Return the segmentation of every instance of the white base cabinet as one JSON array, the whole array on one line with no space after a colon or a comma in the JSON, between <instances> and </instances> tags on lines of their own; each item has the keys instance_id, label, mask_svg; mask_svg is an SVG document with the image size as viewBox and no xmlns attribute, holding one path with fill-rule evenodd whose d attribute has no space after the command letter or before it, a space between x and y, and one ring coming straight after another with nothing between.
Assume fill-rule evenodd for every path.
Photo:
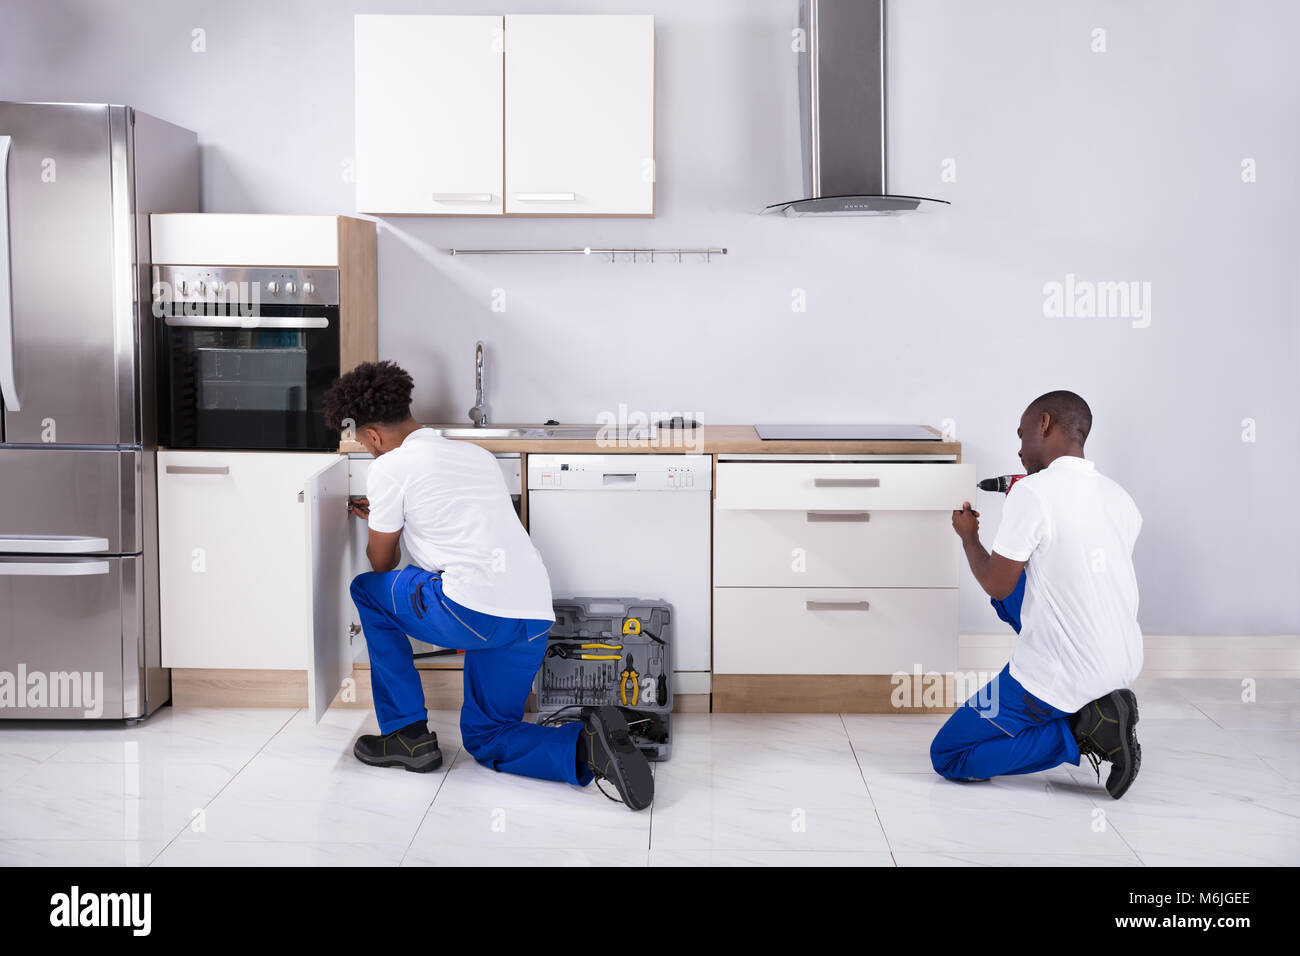
<instances>
[{"instance_id":1,"label":"white base cabinet","mask_svg":"<svg viewBox=\"0 0 1300 956\"><path fill-rule=\"evenodd\" d=\"M898 462L718 462L714 519L713 659L715 675L869 675L954 670L957 662L959 544L951 529L951 510L971 497L975 479L972 465Z\"/></svg>"},{"instance_id":2,"label":"white base cabinet","mask_svg":"<svg viewBox=\"0 0 1300 956\"><path fill-rule=\"evenodd\" d=\"M365 554L358 555L347 509L349 459L334 454L166 451L158 453L160 591L162 665L169 668L306 669L310 708L318 721L352 669L353 649L348 626L352 613L348 585Z\"/></svg>"}]
</instances>

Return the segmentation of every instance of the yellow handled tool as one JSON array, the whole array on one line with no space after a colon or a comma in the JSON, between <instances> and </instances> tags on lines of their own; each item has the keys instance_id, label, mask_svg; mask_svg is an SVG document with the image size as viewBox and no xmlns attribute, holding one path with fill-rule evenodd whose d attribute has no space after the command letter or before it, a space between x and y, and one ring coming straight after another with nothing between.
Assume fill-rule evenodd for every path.
<instances>
[{"instance_id":1,"label":"yellow handled tool","mask_svg":"<svg viewBox=\"0 0 1300 956\"><path fill-rule=\"evenodd\" d=\"M627 665L620 675L620 698L623 706L637 706L640 688L639 681L639 674L635 671L633 657L629 654L627 658ZM632 692L630 704L628 698L628 684L630 680L632 687Z\"/></svg>"}]
</instances>

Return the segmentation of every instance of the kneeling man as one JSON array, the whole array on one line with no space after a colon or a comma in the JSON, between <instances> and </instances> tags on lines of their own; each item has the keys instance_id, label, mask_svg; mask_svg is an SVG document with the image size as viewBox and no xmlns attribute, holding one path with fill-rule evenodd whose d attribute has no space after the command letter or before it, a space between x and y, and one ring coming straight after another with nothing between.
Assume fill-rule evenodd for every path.
<instances>
[{"instance_id":1,"label":"kneeling man","mask_svg":"<svg viewBox=\"0 0 1300 956\"><path fill-rule=\"evenodd\" d=\"M464 651L464 701L459 720L463 746L481 764L499 771L583 785L598 777L610 780L629 809L643 809L653 798L653 775L646 758L631 742L624 717L617 707L595 707L586 720L553 727L523 721L527 697L547 649L547 638L554 619L548 573L516 514L494 455L471 442L447 439L416 422L410 411L413 383L409 374L391 362L364 363L337 380L325 396L324 418L332 430L351 422L357 438L375 458L367 477L367 496L351 506L369 525L368 558L374 571L358 575L351 587L369 652L374 703L381 734L360 736L354 747L355 757L368 764L428 773L443 764L436 734L428 729L424 695L408 638ZM402 541L414 563L398 569Z\"/></svg>"},{"instance_id":2,"label":"kneeling man","mask_svg":"<svg viewBox=\"0 0 1300 956\"><path fill-rule=\"evenodd\" d=\"M952 516L974 576L997 604L1011 598L1024 571L1019 637L1009 663L998 676L952 715L931 744L931 759L936 772L955 780L983 780L996 775L1030 773L1088 758L1099 775L1100 761L1112 764L1105 788L1115 800L1123 796L1138 773L1141 751L1134 729L1138 719L1136 696L1127 689L1140 672L1143 659L1142 635L1137 622L1138 592L1131 554L1143 520L1130 496L1083 455L1093 416L1086 402L1074 392L1056 391L1037 398L1024 412L1020 420L1021 460L1028 474L1009 491L991 554L980 545L978 515L967 502Z\"/></svg>"}]
</instances>

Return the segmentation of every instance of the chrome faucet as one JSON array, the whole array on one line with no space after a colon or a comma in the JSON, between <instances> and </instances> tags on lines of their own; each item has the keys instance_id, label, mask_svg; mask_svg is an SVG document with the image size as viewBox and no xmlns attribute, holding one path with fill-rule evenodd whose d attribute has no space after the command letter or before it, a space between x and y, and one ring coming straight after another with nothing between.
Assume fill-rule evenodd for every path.
<instances>
[{"instance_id":1,"label":"chrome faucet","mask_svg":"<svg viewBox=\"0 0 1300 956\"><path fill-rule=\"evenodd\" d=\"M485 427L488 423L488 414L484 399L483 378L483 352L484 346L482 341L478 341L476 345L475 359L476 365L475 379L476 395L476 403L469 411L469 416L475 427Z\"/></svg>"}]
</instances>

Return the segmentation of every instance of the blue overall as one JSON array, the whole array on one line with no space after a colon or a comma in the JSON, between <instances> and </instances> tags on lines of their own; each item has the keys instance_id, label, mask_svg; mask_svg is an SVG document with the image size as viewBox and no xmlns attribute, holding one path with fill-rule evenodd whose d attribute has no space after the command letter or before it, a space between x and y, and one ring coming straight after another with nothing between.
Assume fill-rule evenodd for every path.
<instances>
[{"instance_id":1,"label":"blue overall","mask_svg":"<svg viewBox=\"0 0 1300 956\"><path fill-rule=\"evenodd\" d=\"M412 565L396 571L362 573L352 581L351 594L359 612L369 652L373 698L381 733L386 734L427 718L424 695L408 637L445 647L464 650L464 700L459 721L464 748L481 764L499 771L581 785L587 785L593 777L586 765L578 766L578 739L583 727L580 721L548 728L523 721L526 701L545 654L551 622L498 617L465 608L443 595L441 575Z\"/></svg>"},{"instance_id":2,"label":"blue overall","mask_svg":"<svg viewBox=\"0 0 1300 956\"><path fill-rule=\"evenodd\" d=\"M995 776L1038 772L1066 763L1079 764L1080 754L1069 723L1072 714L1059 710L1031 694L1011 676L1008 665L993 679L952 714L933 740L930 750L932 765L937 773L955 780L984 780ZM1020 612L1027 578L1023 571L1015 589L1006 599L991 601L999 617L1020 633Z\"/></svg>"}]
</instances>

